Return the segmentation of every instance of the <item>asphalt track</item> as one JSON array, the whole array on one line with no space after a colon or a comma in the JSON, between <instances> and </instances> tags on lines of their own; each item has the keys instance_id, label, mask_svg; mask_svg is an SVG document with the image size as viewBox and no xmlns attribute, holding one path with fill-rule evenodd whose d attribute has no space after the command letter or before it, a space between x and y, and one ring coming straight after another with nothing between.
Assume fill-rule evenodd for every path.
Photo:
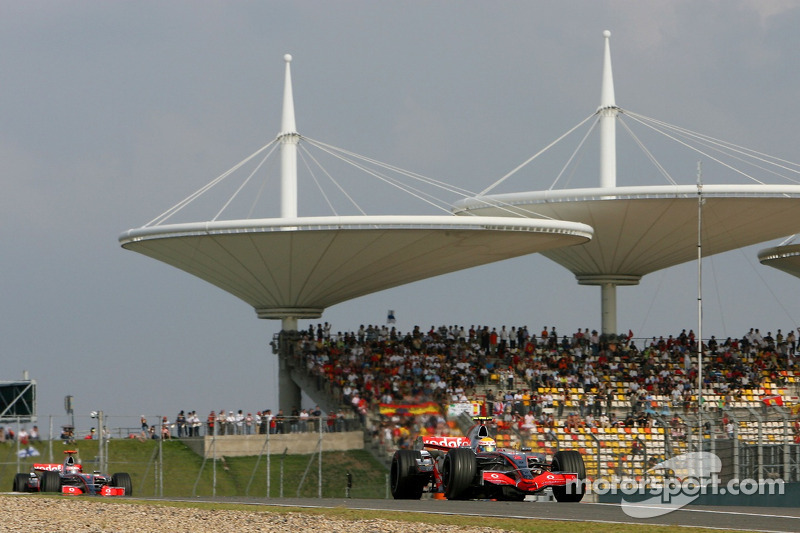
<instances>
[{"instance_id":1,"label":"asphalt track","mask_svg":"<svg viewBox=\"0 0 800 533\"><path fill-rule=\"evenodd\" d=\"M303 498L237 499L214 500L219 502L313 508L343 508L367 510L382 510L424 513L449 514L467 516L571 521L701 527L717 529L772 532L800 532L800 508L733 507L717 506L689 506L655 518L633 518L624 513L619 504L534 502L453 501L425 499L417 501L374 499L311 499Z\"/></svg>"}]
</instances>

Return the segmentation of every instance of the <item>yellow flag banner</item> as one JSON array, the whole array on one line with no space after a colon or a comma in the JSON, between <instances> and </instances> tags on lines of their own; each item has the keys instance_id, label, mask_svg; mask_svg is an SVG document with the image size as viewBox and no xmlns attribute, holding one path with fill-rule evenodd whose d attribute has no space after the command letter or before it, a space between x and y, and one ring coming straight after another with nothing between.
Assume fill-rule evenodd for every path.
<instances>
[{"instance_id":1,"label":"yellow flag banner","mask_svg":"<svg viewBox=\"0 0 800 533\"><path fill-rule=\"evenodd\" d=\"M440 414L440 407L434 402L427 402L420 404L379 404L379 410L381 415L386 416L400 415L401 416L408 416L429 415Z\"/></svg>"}]
</instances>

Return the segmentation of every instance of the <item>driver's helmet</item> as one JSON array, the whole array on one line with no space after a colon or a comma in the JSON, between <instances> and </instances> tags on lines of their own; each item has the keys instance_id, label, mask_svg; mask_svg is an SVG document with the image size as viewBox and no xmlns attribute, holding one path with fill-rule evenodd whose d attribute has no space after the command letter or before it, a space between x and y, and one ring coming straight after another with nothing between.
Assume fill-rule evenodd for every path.
<instances>
[{"instance_id":1,"label":"driver's helmet","mask_svg":"<svg viewBox=\"0 0 800 533\"><path fill-rule=\"evenodd\" d=\"M492 452L496 450L496 443L494 439L487 437L483 437L479 442L477 448L478 452Z\"/></svg>"},{"instance_id":2,"label":"driver's helmet","mask_svg":"<svg viewBox=\"0 0 800 533\"><path fill-rule=\"evenodd\" d=\"M66 472L69 473L80 473L81 469L79 466L73 465L68 465L66 468Z\"/></svg>"}]
</instances>

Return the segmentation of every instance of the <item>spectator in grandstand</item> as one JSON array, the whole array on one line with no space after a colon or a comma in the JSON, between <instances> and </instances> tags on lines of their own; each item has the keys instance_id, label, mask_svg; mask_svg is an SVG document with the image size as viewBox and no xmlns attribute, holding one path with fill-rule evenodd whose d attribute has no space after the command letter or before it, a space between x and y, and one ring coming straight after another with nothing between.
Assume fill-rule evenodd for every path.
<instances>
[{"instance_id":1,"label":"spectator in grandstand","mask_svg":"<svg viewBox=\"0 0 800 533\"><path fill-rule=\"evenodd\" d=\"M235 432L236 435L244 435L244 428L245 416L242 410L240 408L234 416Z\"/></svg>"},{"instance_id":2,"label":"spectator in grandstand","mask_svg":"<svg viewBox=\"0 0 800 533\"><path fill-rule=\"evenodd\" d=\"M170 425L171 425L166 416L163 416L161 423L161 437L164 439L171 439L171 434Z\"/></svg>"},{"instance_id":3,"label":"spectator in grandstand","mask_svg":"<svg viewBox=\"0 0 800 533\"><path fill-rule=\"evenodd\" d=\"M187 423L186 414L185 416L184 410L180 410L177 416L175 424L178 438L182 438L185 432Z\"/></svg>"},{"instance_id":4,"label":"spectator in grandstand","mask_svg":"<svg viewBox=\"0 0 800 533\"><path fill-rule=\"evenodd\" d=\"M215 412L212 410L207 418L207 429L208 435L214 435L216 434L215 430L216 426L215 426L217 418Z\"/></svg>"},{"instance_id":5,"label":"spectator in grandstand","mask_svg":"<svg viewBox=\"0 0 800 533\"><path fill-rule=\"evenodd\" d=\"M282 409L279 409L276 415L274 420L275 424L275 434L285 434L285 417Z\"/></svg>"},{"instance_id":6,"label":"spectator in grandstand","mask_svg":"<svg viewBox=\"0 0 800 533\"><path fill-rule=\"evenodd\" d=\"M224 409L220 409L217 414L216 423L216 427L217 435L225 435L227 428L227 417Z\"/></svg>"},{"instance_id":7,"label":"spectator in grandstand","mask_svg":"<svg viewBox=\"0 0 800 533\"><path fill-rule=\"evenodd\" d=\"M307 409L303 408L299 415L299 431L304 432L308 431L308 423L310 416Z\"/></svg>"}]
</instances>

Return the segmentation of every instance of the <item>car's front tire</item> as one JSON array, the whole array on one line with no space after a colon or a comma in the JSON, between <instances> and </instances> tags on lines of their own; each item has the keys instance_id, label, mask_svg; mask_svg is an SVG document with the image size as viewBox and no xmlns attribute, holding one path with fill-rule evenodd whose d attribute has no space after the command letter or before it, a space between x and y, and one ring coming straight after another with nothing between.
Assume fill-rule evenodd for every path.
<instances>
[{"instance_id":1,"label":"car's front tire","mask_svg":"<svg viewBox=\"0 0 800 533\"><path fill-rule=\"evenodd\" d=\"M130 475L127 473L116 473L112 475L111 482L111 486L116 487L120 487L124 489L124 496L132 496L132 481Z\"/></svg>"},{"instance_id":2,"label":"car's front tire","mask_svg":"<svg viewBox=\"0 0 800 533\"><path fill-rule=\"evenodd\" d=\"M42 473L40 488L41 492L57 493L61 491L61 478L59 472L46 471Z\"/></svg>"},{"instance_id":3,"label":"car's front tire","mask_svg":"<svg viewBox=\"0 0 800 533\"><path fill-rule=\"evenodd\" d=\"M13 484L13 492L28 492L28 479L30 478L29 474L21 473L16 473Z\"/></svg>"},{"instance_id":4,"label":"car's front tire","mask_svg":"<svg viewBox=\"0 0 800 533\"><path fill-rule=\"evenodd\" d=\"M553 486L553 494L558 502L581 502L585 493L585 483L586 475L585 464L581 455L578 451L572 450L564 450L556 453L552 460L551 469L554 472L576 473L578 478L577 483L570 484L567 486Z\"/></svg>"},{"instance_id":5,"label":"car's front tire","mask_svg":"<svg viewBox=\"0 0 800 533\"><path fill-rule=\"evenodd\" d=\"M449 451L445 457L442 468L442 476L445 492L445 497L450 500L458 500L467 499L469 495L469 489L472 484L477 472L477 464L475 452L470 448L456 448Z\"/></svg>"}]
</instances>

